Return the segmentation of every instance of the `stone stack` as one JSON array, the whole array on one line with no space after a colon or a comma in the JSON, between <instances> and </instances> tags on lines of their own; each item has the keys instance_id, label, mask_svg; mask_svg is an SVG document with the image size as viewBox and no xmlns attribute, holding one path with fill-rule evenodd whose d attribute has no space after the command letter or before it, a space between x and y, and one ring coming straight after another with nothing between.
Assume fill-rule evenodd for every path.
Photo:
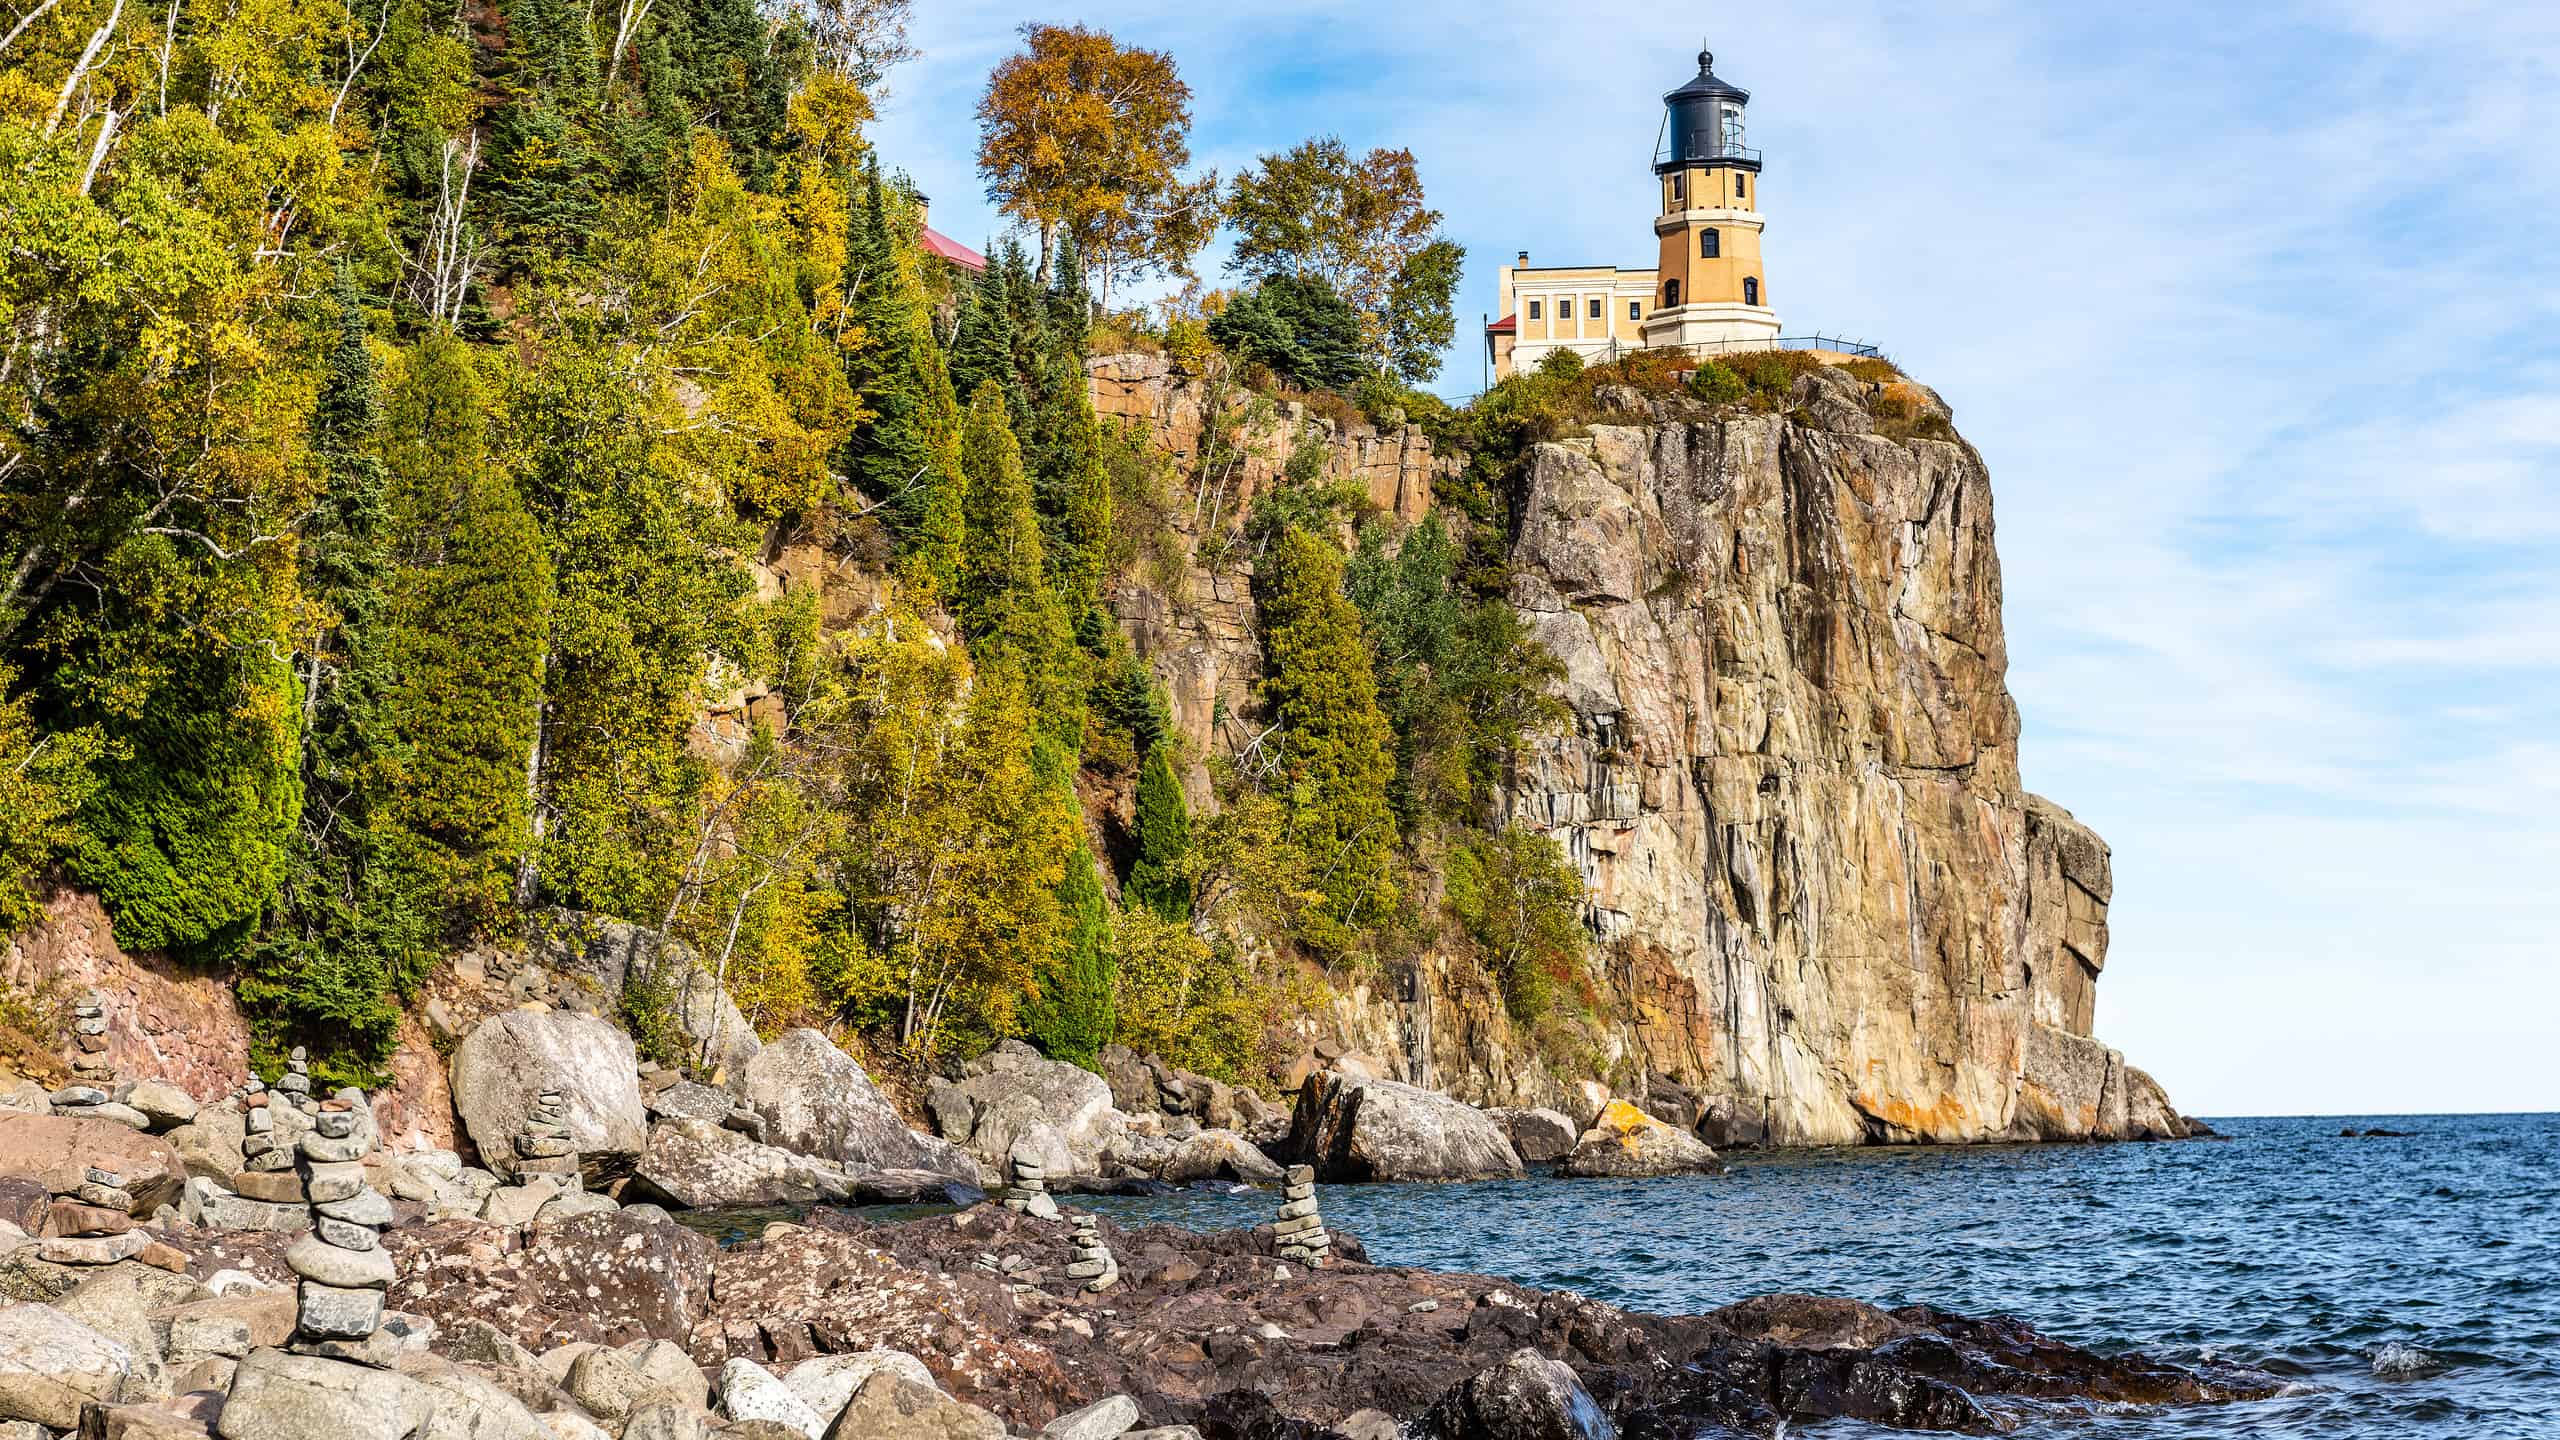
<instances>
[{"instance_id":1,"label":"stone stack","mask_svg":"<svg viewBox=\"0 0 2560 1440\"><path fill-rule=\"evenodd\" d=\"M72 1194L56 1196L47 1214L46 1237L38 1253L43 1260L60 1265L107 1265L138 1256L151 1245L151 1235L138 1227L132 1217L134 1198L120 1173L93 1167L86 1170L84 1180Z\"/></svg>"},{"instance_id":2,"label":"stone stack","mask_svg":"<svg viewBox=\"0 0 2560 1440\"><path fill-rule=\"evenodd\" d=\"M277 1204L302 1204L307 1198L303 1179L296 1169L296 1146L290 1138L277 1130L278 1093L269 1091L259 1079L252 1075L242 1092L244 1128L243 1151L245 1168L233 1176L232 1188L237 1194L253 1200Z\"/></svg>"},{"instance_id":3,"label":"stone stack","mask_svg":"<svg viewBox=\"0 0 2560 1440\"><path fill-rule=\"evenodd\" d=\"M55 1114L96 1119L113 1102L118 1081L115 1070L105 1056L107 1023L101 994L89 989L74 1004L72 1025L74 1048L70 1064L71 1082L50 1096Z\"/></svg>"},{"instance_id":4,"label":"stone stack","mask_svg":"<svg viewBox=\"0 0 2560 1440\"><path fill-rule=\"evenodd\" d=\"M1116 1285L1120 1274L1115 1258L1100 1234L1098 1217L1090 1213L1081 1213L1075 1216L1073 1238L1075 1257L1065 1271L1071 1281L1080 1281L1087 1292L1100 1293Z\"/></svg>"},{"instance_id":5,"label":"stone stack","mask_svg":"<svg viewBox=\"0 0 2560 1440\"><path fill-rule=\"evenodd\" d=\"M1060 1212L1046 1189L1045 1166L1036 1152L1027 1147L1016 1147L1009 1157L1011 1180L1004 1194L1003 1204L1007 1209L1045 1219L1060 1219Z\"/></svg>"},{"instance_id":6,"label":"stone stack","mask_svg":"<svg viewBox=\"0 0 2560 1440\"><path fill-rule=\"evenodd\" d=\"M393 1219L389 1202L369 1185L362 1161L367 1144L355 1102L334 1098L321 1104L300 1143L302 1178L314 1211L313 1229L286 1251L285 1262L298 1279L297 1322L293 1350L388 1366L390 1346L379 1343L387 1289L394 1278L394 1266L379 1237Z\"/></svg>"},{"instance_id":7,"label":"stone stack","mask_svg":"<svg viewBox=\"0 0 2560 1440\"><path fill-rule=\"evenodd\" d=\"M1315 1195L1315 1174L1311 1165L1293 1165L1286 1172L1284 1200L1274 1227L1280 1256L1317 1269L1325 1263L1331 1239L1324 1226Z\"/></svg>"},{"instance_id":8,"label":"stone stack","mask_svg":"<svg viewBox=\"0 0 2560 1440\"><path fill-rule=\"evenodd\" d=\"M275 1083L274 1090L284 1102L306 1112L313 1111L317 1106L312 1096L305 1047L297 1046L290 1051L285 1073Z\"/></svg>"},{"instance_id":9,"label":"stone stack","mask_svg":"<svg viewBox=\"0 0 2560 1440\"><path fill-rule=\"evenodd\" d=\"M582 1189L581 1160L571 1139L564 1096L555 1088L545 1088L531 1105L525 1129L515 1140L517 1182L529 1185L537 1176L546 1176L555 1181L563 1194Z\"/></svg>"}]
</instances>

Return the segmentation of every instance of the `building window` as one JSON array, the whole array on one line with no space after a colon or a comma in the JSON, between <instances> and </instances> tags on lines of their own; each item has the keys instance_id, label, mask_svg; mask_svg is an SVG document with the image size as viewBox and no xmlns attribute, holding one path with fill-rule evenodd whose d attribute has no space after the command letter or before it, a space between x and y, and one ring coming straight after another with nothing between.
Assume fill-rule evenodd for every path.
<instances>
[{"instance_id":1,"label":"building window","mask_svg":"<svg viewBox=\"0 0 2560 1440\"><path fill-rule=\"evenodd\" d=\"M1637 320L1641 318L1641 301L1629 300L1628 305L1628 316L1630 320Z\"/></svg>"},{"instance_id":2,"label":"building window","mask_svg":"<svg viewBox=\"0 0 2560 1440\"><path fill-rule=\"evenodd\" d=\"M1679 304L1679 282L1676 278L1665 282L1663 304L1664 308L1677 308Z\"/></svg>"},{"instance_id":3,"label":"building window","mask_svg":"<svg viewBox=\"0 0 2560 1440\"><path fill-rule=\"evenodd\" d=\"M1701 249L1700 253L1702 258L1719 258L1721 253L1720 242L1720 230L1713 228L1708 228L1701 231Z\"/></svg>"},{"instance_id":4,"label":"building window","mask_svg":"<svg viewBox=\"0 0 2560 1440\"><path fill-rule=\"evenodd\" d=\"M1676 205L1683 201L1684 195L1684 180L1682 175L1675 173L1669 178L1669 198Z\"/></svg>"},{"instance_id":5,"label":"building window","mask_svg":"<svg viewBox=\"0 0 2560 1440\"><path fill-rule=\"evenodd\" d=\"M1536 320L1542 318L1542 310L1540 301L1533 299L1528 302L1527 314L1529 319Z\"/></svg>"},{"instance_id":6,"label":"building window","mask_svg":"<svg viewBox=\"0 0 2560 1440\"><path fill-rule=\"evenodd\" d=\"M1596 321L1603 318L1602 300L1593 297L1588 303L1588 319Z\"/></svg>"},{"instance_id":7,"label":"building window","mask_svg":"<svg viewBox=\"0 0 2560 1440\"><path fill-rule=\"evenodd\" d=\"M1745 305L1757 306L1760 302L1760 285L1757 277L1746 277L1743 283Z\"/></svg>"},{"instance_id":8,"label":"building window","mask_svg":"<svg viewBox=\"0 0 2560 1440\"><path fill-rule=\"evenodd\" d=\"M1747 172L1736 172L1734 179L1735 194L1737 201L1743 201L1747 199Z\"/></svg>"}]
</instances>

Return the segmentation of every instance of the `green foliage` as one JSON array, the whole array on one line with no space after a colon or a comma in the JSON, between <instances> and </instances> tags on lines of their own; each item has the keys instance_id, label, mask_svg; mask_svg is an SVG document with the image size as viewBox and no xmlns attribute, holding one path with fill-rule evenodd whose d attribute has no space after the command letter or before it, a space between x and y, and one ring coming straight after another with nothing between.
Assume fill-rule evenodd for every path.
<instances>
[{"instance_id":1,"label":"green foliage","mask_svg":"<svg viewBox=\"0 0 2560 1440\"><path fill-rule=\"evenodd\" d=\"M0 939L14 933L41 913L38 884L54 857L77 839L74 821L91 787L90 768L98 757L97 733L89 730L40 734L24 700L12 694L14 675L0 662L0 813L12 818L0 832Z\"/></svg>"},{"instance_id":2,"label":"green foliage","mask_svg":"<svg viewBox=\"0 0 2560 1440\"><path fill-rule=\"evenodd\" d=\"M1140 773L1135 804L1135 827L1138 852L1124 891L1130 903L1146 906L1170 921L1188 920L1191 914L1191 890L1187 867L1191 842L1191 821L1182 786L1171 765L1169 745L1152 746Z\"/></svg>"},{"instance_id":3,"label":"green foliage","mask_svg":"<svg viewBox=\"0 0 2560 1440\"><path fill-rule=\"evenodd\" d=\"M1710 359L1701 363L1687 381L1687 388L1693 397L1711 404L1724 404L1739 401L1748 393L1749 387L1740 375L1721 361Z\"/></svg>"},{"instance_id":4,"label":"green foliage","mask_svg":"<svg viewBox=\"0 0 2560 1440\"><path fill-rule=\"evenodd\" d=\"M1546 1015L1560 998L1588 1007L1592 983L1582 959L1588 938L1579 918L1586 895L1581 877L1553 838L1518 826L1461 843L1448 857L1445 875L1449 907L1476 943L1515 1020L1527 1025Z\"/></svg>"},{"instance_id":5,"label":"green foliage","mask_svg":"<svg viewBox=\"0 0 2560 1440\"><path fill-rule=\"evenodd\" d=\"M1143 1054L1159 1055L1175 1066L1218 1079L1249 1083L1265 1072L1260 1051L1265 1023L1277 999L1238 957L1232 946L1213 946L1187 926L1143 906L1124 906L1113 918L1110 947L1117 997L1117 1041Z\"/></svg>"},{"instance_id":6,"label":"green foliage","mask_svg":"<svg viewBox=\"0 0 2560 1440\"><path fill-rule=\"evenodd\" d=\"M1392 870L1400 836L1388 793L1395 777L1392 730L1378 705L1374 672L1357 611L1342 593L1342 560L1329 544L1294 528L1274 542L1261 571L1261 622L1267 674L1263 690L1281 734L1280 790L1289 808L1288 844L1299 853L1325 905L1300 917L1299 935L1321 952L1348 950L1357 928L1389 914L1399 893Z\"/></svg>"},{"instance_id":7,"label":"green foliage","mask_svg":"<svg viewBox=\"0 0 2560 1440\"><path fill-rule=\"evenodd\" d=\"M1038 520L1019 448L1007 423L1004 399L992 382L985 382L971 399L964 442L968 545L956 592L957 608L973 645L982 656L1011 666L1027 685L1041 734L1069 755L1080 745L1084 721L1082 662L1077 654L1064 607L1049 581Z\"/></svg>"},{"instance_id":8,"label":"green foliage","mask_svg":"<svg viewBox=\"0 0 2560 1440\"><path fill-rule=\"evenodd\" d=\"M1036 990L1025 1016L1028 1032L1045 1055L1090 1067L1098 1051L1115 1037L1117 1000L1110 945L1110 918L1091 850L1080 847L1068 859L1057 892L1064 923L1058 949L1036 976Z\"/></svg>"},{"instance_id":9,"label":"green foliage","mask_svg":"<svg viewBox=\"0 0 2560 1440\"><path fill-rule=\"evenodd\" d=\"M843 453L843 467L861 494L880 506L902 553L912 557L920 574L938 588L952 584L961 562L963 489L959 407L931 334L911 248L891 227L888 199L874 160L866 177L858 211L850 218L842 288L850 338L845 374L870 416L850 434Z\"/></svg>"},{"instance_id":10,"label":"green foliage","mask_svg":"<svg viewBox=\"0 0 2560 1440\"><path fill-rule=\"evenodd\" d=\"M1276 274L1236 297L1208 323L1208 336L1242 364L1264 366L1285 383L1304 389L1349 390L1369 371L1361 356L1360 315L1321 278Z\"/></svg>"},{"instance_id":11,"label":"green foliage","mask_svg":"<svg viewBox=\"0 0 2560 1440\"><path fill-rule=\"evenodd\" d=\"M1387 367L1411 385L1424 384L1439 373L1443 352L1455 336L1454 297L1463 272L1465 249L1452 241L1438 238L1407 259L1395 274L1384 319Z\"/></svg>"}]
</instances>

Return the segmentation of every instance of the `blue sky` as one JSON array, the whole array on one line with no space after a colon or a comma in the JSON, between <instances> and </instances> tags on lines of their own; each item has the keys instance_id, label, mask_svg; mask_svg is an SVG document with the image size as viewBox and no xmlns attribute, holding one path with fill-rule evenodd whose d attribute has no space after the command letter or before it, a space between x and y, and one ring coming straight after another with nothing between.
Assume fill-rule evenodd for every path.
<instances>
[{"instance_id":1,"label":"blue sky","mask_svg":"<svg viewBox=\"0 0 2560 1440\"><path fill-rule=\"evenodd\" d=\"M878 127L883 153L935 196L935 226L973 245L1000 229L973 176L975 94L1024 19L1081 20L1174 54L1195 91L1196 156L1227 173L1313 133L1414 149L1432 199L1471 254L1462 321L1489 307L1499 257L1650 263L1650 158L1661 92L1684 80L1709 29L1721 75L1753 91L1751 142L1766 151L1767 275L1789 330L1869 336L1945 396L1993 471L2025 780L2097 828L2115 848L2114 954L2099 993L2099 1030L2201 1114L2560 1109L2560 398L2560 5L2428 3L2095 6L1968 1L1697 8L1675 21L1655 4L1128 4L1073 12L930 0ZM1443 388L1473 390L1476 352L1462 343Z\"/></svg>"}]
</instances>

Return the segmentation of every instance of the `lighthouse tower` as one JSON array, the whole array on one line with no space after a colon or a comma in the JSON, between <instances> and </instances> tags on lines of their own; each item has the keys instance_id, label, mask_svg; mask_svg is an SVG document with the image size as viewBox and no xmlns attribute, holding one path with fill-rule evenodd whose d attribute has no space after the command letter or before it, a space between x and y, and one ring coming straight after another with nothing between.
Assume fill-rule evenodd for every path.
<instances>
[{"instance_id":1,"label":"lighthouse tower","mask_svg":"<svg viewBox=\"0 0 2560 1440\"><path fill-rule=\"evenodd\" d=\"M1641 325L1646 346L1715 346L1721 342L1774 340L1780 332L1763 267L1760 152L1745 145L1744 111L1749 94L1714 75L1712 53L1700 51L1696 76L1664 97L1666 113L1654 165L1659 187L1659 207L1654 226L1660 246L1653 305Z\"/></svg>"}]
</instances>

